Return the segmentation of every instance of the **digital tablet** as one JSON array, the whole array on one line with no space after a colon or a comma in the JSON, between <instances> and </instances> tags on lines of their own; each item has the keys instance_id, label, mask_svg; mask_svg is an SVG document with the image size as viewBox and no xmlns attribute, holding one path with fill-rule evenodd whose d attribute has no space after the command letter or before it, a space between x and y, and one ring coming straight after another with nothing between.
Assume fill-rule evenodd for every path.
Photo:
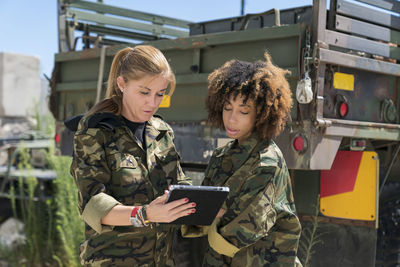
<instances>
[{"instance_id":1,"label":"digital tablet","mask_svg":"<svg viewBox=\"0 0 400 267\"><path fill-rule=\"evenodd\" d=\"M196 212L184 217L179 218L171 223L176 224L199 225L211 225L222 205L226 199L228 195L229 191L229 187L202 186L180 185L171 185L170 188L168 197L166 202L172 202L172 201L184 198L188 198L190 202L196 202Z\"/></svg>"}]
</instances>

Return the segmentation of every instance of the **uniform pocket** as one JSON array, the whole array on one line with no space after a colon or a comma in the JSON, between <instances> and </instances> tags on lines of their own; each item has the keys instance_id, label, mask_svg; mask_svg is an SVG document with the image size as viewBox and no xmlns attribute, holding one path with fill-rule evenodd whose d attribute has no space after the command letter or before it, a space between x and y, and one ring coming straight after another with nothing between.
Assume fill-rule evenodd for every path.
<instances>
[{"instance_id":1,"label":"uniform pocket","mask_svg":"<svg viewBox=\"0 0 400 267\"><path fill-rule=\"evenodd\" d=\"M121 160L117 166L116 175L119 176L119 180L120 184L122 187L127 186L133 186L137 184L141 184L144 183L144 178L142 169L141 169L137 160L133 155L127 154L122 154L121 159Z\"/></svg>"},{"instance_id":2,"label":"uniform pocket","mask_svg":"<svg viewBox=\"0 0 400 267\"><path fill-rule=\"evenodd\" d=\"M175 149L171 149L169 150L165 150L160 152L155 155L156 157L157 166L156 168L160 170L164 175L167 181L168 185L172 184L177 183L177 166L180 159L179 155Z\"/></svg>"},{"instance_id":3,"label":"uniform pocket","mask_svg":"<svg viewBox=\"0 0 400 267\"><path fill-rule=\"evenodd\" d=\"M134 155L123 153L117 153L113 155L112 176L112 182L110 186L113 196L119 201L124 204L128 205L140 203L147 203L148 199L148 183L146 178L146 172L143 168L140 162L140 159L133 156Z\"/></svg>"}]
</instances>

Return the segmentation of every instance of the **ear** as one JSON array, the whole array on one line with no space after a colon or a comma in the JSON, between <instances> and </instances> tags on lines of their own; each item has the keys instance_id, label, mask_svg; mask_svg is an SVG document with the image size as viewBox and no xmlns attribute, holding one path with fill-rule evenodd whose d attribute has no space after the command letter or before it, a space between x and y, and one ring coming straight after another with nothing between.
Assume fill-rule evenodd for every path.
<instances>
[{"instance_id":1,"label":"ear","mask_svg":"<svg viewBox=\"0 0 400 267\"><path fill-rule=\"evenodd\" d=\"M122 91L124 90L126 85L124 80L122 76L118 76L117 79L117 84L120 90Z\"/></svg>"}]
</instances>

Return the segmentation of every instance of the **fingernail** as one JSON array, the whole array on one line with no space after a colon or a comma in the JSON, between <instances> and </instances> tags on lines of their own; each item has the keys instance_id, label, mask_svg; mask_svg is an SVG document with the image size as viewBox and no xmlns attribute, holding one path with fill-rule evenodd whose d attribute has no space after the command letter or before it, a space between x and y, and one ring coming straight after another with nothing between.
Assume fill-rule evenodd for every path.
<instances>
[{"instance_id":1,"label":"fingernail","mask_svg":"<svg viewBox=\"0 0 400 267\"><path fill-rule=\"evenodd\" d=\"M191 212L193 213L197 210L194 209L192 209Z\"/></svg>"},{"instance_id":2,"label":"fingernail","mask_svg":"<svg viewBox=\"0 0 400 267\"><path fill-rule=\"evenodd\" d=\"M196 206L196 203L192 203L191 206L194 207Z\"/></svg>"},{"instance_id":3,"label":"fingernail","mask_svg":"<svg viewBox=\"0 0 400 267\"><path fill-rule=\"evenodd\" d=\"M190 200L187 198L186 197L184 201L187 202Z\"/></svg>"}]
</instances>

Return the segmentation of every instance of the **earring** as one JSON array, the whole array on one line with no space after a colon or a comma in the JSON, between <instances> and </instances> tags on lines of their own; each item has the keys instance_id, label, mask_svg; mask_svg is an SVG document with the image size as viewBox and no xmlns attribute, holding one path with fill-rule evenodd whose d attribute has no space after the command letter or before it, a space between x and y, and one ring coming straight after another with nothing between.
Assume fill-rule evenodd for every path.
<instances>
[{"instance_id":1,"label":"earring","mask_svg":"<svg viewBox=\"0 0 400 267\"><path fill-rule=\"evenodd\" d=\"M121 93L123 93L123 91L124 90L120 89Z\"/></svg>"}]
</instances>

